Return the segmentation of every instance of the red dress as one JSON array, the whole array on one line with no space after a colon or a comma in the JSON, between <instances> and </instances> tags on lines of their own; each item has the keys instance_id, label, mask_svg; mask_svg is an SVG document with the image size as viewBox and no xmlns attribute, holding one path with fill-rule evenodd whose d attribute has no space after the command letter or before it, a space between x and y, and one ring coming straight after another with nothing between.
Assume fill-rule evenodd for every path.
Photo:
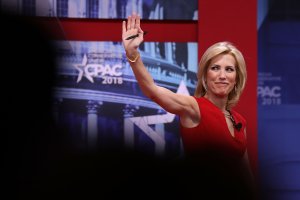
<instances>
[{"instance_id":1,"label":"red dress","mask_svg":"<svg viewBox=\"0 0 300 200\"><path fill-rule=\"evenodd\" d=\"M246 149L246 140L245 133L246 121L241 115L236 112L232 111L231 112L236 123L242 123L242 126L240 130L234 129L234 138L231 134L228 128L225 116L221 110L206 98L202 97L199 98L195 97L201 112L201 121L196 127L190 128L181 127L181 132L185 153L185 160L184 165L186 168L183 174L191 180L183 182L186 184L191 183L189 187L194 188L190 191L196 191L203 195L208 195L209 199L224 199L236 197L236 199L254 199L253 196L252 184L249 171L242 159Z\"/></svg>"},{"instance_id":2,"label":"red dress","mask_svg":"<svg viewBox=\"0 0 300 200\"><path fill-rule=\"evenodd\" d=\"M201 112L201 120L199 124L195 127L191 128L186 128L181 125L181 134L185 151L187 155L197 152L197 153L208 152L220 153L226 157L228 156L234 158L240 158L244 155L246 148L246 142L245 133L246 121L241 115L234 111L231 111L236 123L242 122L242 127L240 130L234 129L234 138L231 134L228 128L225 117L222 111L210 101L204 97L199 98L195 97Z\"/></svg>"}]
</instances>

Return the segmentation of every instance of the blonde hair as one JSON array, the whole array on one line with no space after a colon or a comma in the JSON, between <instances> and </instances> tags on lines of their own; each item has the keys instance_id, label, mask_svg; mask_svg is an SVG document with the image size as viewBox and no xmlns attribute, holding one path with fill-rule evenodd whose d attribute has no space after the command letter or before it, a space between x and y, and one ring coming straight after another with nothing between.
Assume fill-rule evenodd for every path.
<instances>
[{"instance_id":1,"label":"blonde hair","mask_svg":"<svg viewBox=\"0 0 300 200\"><path fill-rule=\"evenodd\" d=\"M194 96L199 97L204 96L206 93L207 87L205 83L208 68L211 63L211 60L217 56L221 54L229 54L233 56L235 58L236 62L236 70L237 74L236 79L236 84L234 88L229 94L226 109L231 109L238 101L243 90L245 86L247 77L246 64L244 58L242 54L234 45L229 42L220 42L211 46L206 50L201 59L199 64L197 76L198 80L197 86L195 91Z\"/></svg>"}]
</instances>

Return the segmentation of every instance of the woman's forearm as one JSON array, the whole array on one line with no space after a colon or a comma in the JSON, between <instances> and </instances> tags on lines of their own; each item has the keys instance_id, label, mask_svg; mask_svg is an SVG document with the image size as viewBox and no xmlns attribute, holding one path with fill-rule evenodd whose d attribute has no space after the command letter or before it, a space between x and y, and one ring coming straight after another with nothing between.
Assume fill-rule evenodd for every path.
<instances>
[{"instance_id":1,"label":"woman's forearm","mask_svg":"<svg viewBox=\"0 0 300 200\"><path fill-rule=\"evenodd\" d=\"M132 69L138 83L141 89L144 94L145 95L151 99L152 99L155 97L156 91L156 85L152 77L146 68L140 56L139 56L135 62L128 61L131 66Z\"/></svg>"}]
</instances>

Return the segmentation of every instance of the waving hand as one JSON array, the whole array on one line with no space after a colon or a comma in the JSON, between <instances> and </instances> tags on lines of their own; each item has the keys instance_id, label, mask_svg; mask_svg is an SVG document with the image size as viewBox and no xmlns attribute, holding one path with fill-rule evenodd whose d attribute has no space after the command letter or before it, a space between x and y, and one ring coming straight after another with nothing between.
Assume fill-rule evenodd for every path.
<instances>
[{"instance_id":1,"label":"waving hand","mask_svg":"<svg viewBox=\"0 0 300 200\"><path fill-rule=\"evenodd\" d=\"M134 13L130 16L128 16L127 23L125 22L127 21L123 21L122 26L122 37L123 45L125 49L127 55L133 55L136 53L139 46L143 41L143 35L144 33L140 26L140 16ZM132 39L126 40L127 37L138 34L138 37L136 37Z\"/></svg>"}]
</instances>

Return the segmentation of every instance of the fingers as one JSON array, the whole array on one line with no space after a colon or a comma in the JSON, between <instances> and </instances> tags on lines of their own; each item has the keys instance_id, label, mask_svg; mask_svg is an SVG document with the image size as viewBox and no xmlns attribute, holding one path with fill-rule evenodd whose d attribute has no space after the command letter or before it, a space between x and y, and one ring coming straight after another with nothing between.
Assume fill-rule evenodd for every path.
<instances>
[{"instance_id":1,"label":"fingers","mask_svg":"<svg viewBox=\"0 0 300 200\"><path fill-rule=\"evenodd\" d=\"M127 23L127 31L135 28L135 22L136 18L135 14L131 14L133 15L128 16Z\"/></svg>"},{"instance_id":2,"label":"fingers","mask_svg":"<svg viewBox=\"0 0 300 200\"><path fill-rule=\"evenodd\" d=\"M136 18L136 22L135 26L138 30L139 32L144 32L142 31L141 31L140 24L140 15L137 15Z\"/></svg>"},{"instance_id":3,"label":"fingers","mask_svg":"<svg viewBox=\"0 0 300 200\"><path fill-rule=\"evenodd\" d=\"M128 16L127 21L127 31L131 29L131 20L132 22L131 16Z\"/></svg>"},{"instance_id":4,"label":"fingers","mask_svg":"<svg viewBox=\"0 0 300 200\"><path fill-rule=\"evenodd\" d=\"M124 35L126 31L126 21L123 21L122 24L122 35Z\"/></svg>"},{"instance_id":5,"label":"fingers","mask_svg":"<svg viewBox=\"0 0 300 200\"><path fill-rule=\"evenodd\" d=\"M133 29L137 28L138 30L140 26L140 16L135 13L132 13L132 15L129 15L127 19L127 31Z\"/></svg>"},{"instance_id":6,"label":"fingers","mask_svg":"<svg viewBox=\"0 0 300 200\"><path fill-rule=\"evenodd\" d=\"M137 28L136 27L136 15L134 12L131 17L131 29Z\"/></svg>"},{"instance_id":7,"label":"fingers","mask_svg":"<svg viewBox=\"0 0 300 200\"><path fill-rule=\"evenodd\" d=\"M134 30L132 29L137 30L137 33L142 33L138 35L140 36L139 37L143 40L143 32L140 26L140 19L141 21L140 15L138 15L134 13L133 14L128 16L127 21L127 25L125 20L124 22L123 20L122 25L122 35L125 35L127 31Z\"/></svg>"}]
</instances>

